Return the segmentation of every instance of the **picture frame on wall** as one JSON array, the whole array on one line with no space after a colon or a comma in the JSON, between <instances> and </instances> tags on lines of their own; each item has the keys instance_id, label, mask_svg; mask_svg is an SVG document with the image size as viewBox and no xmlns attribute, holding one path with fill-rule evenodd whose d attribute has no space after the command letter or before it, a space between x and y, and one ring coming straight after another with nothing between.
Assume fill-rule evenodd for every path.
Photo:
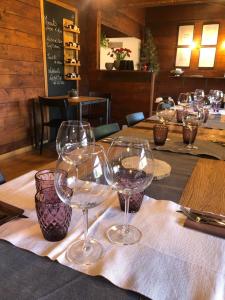
<instances>
[{"instance_id":1,"label":"picture frame on wall","mask_svg":"<svg viewBox=\"0 0 225 300\"><path fill-rule=\"evenodd\" d=\"M200 49L199 60L198 67L201 68L212 68L214 67L216 51L216 47L204 47Z\"/></svg>"},{"instance_id":2,"label":"picture frame on wall","mask_svg":"<svg viewBox=\"0 0 225 300\"><path fill-rule=\"evenodd\" d=\"M217 45L218 36L219 28L219 24L207 24L203 25L202 33L201 44L203 46L213 46Z\"/></svg>"},{"instance_id":3,"label":"picture frame on wall","mask_svg":"<svg viewBox=\"0 0 225 300\"><path fill-rule=\"evenodd\" d=\"M191 54L192 51L191 48L177 48L176 57L175 66L178 67L188 67L190 66Z\"/></svg>"},{"instance_id":4,"label":"picture frame on wall","mask_svg":"<svg viewBox=\"0 0 225 300\"><path fill-rule=\"evenodd\" d=\"M179 25L178 36L178 40L177 45L180 46L189 46L191 45L193 41L194 29L194 25L181 25L180 27Z\"/></svg>"}]
</instances>

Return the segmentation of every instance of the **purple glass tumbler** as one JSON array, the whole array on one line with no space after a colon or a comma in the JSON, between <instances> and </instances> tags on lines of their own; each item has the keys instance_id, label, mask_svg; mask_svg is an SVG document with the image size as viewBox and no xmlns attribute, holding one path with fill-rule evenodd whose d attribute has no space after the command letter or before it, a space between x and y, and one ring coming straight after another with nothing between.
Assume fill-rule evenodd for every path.
<instances>
[{"instance_id":1,"label":"purple glass tumbler","mask_svg":"<svg viewBox=\"0 0 225 300\"><path fill-rule=\"evenodd\" d=\"M44 169L46 170L42 170L38 171L35 175L35 179L36 189L38 191L44 189L48 187L54 186L54 170L52 169Z\"/></svg>"},{"instance_id":2,"label":"purple glass tumbler","mask_svg":"<svg viewBox=\"0 0 225 300\"><path fill-rule=\"evenodd\" d=\"M183 126L183 143L189 145L187 144L191 145L194 144L196 137L198 129L198 126L194 126L191 128L190 128L187 126Z\"/></svg>"},{"instance_id":3,"label":"purple glass tumbler","mask_svg":"<svg viewBox=\"0 0 225 300\"><path fill-rule=\"evenodd\" d=\"M46 240L51 241L59 241L63 239L66 235L70 224L72 213L72 208L60 200L55 190L55 186L51 186L44 189L40 190L36 193L35 198L36 211L41 230L43 235Z\"/></svg>"},{"instance_id":4,"label":"purple glass tumbler","mask_svg":"<svg viewBox=\"0 0 225 300\"><path fill-rule=\"evenodd\" d=\"M145 192L140 192L138 193L132 194L129 199L129 213L134 213L138 211L139 211L140 208L143 201L144 193ZM125 211L125 197L128 197L128 195L125 195L121 193L118 193L119 200L120 206L122 211Z\"/></svg>"},{"instance_id":5,"label":"purple glass tumbler","mask_svg":"<svg viewBox=\"0 0 225 300\"><path fill-rule=\"evenodd\" d=\"M157 124L153 126L153 133L154 141L155 145L160 146L164 145L166 141L168 133L168 127L165 125L161 124Z\"/></svg>"}]
</instances>

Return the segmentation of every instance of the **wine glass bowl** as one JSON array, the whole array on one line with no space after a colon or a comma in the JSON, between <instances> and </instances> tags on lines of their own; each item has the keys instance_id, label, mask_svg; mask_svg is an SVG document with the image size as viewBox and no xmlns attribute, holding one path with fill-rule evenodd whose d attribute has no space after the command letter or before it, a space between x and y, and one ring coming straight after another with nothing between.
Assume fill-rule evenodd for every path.
<instances>
[{"instance_id":1,"label":"wine glass bowl","mask_svg":"<svg viewBox=\"0 0 225 300\"><path fill-rule=\"evenodd\" d=\"M148 141L144 139L140 139L133 137L128 137L122 136L115 139L112 143L108 151L108 155L112 169L112 175L108 183L125 198L125 207L124 220L123 224L118 224L114 225L108 229L107 234L108 238L112 243L116 243L122 245L128 245L136 243L139 241L142 235L138 228L128 224L129 201L132 195L143 192L150 184L153 178L153 159L151 150Z\"/></svg>"},{"instance_id":2,"label":"wine glass bowl","mask_svg":"<svg viewBox=\"0 0 225 300\"><path fill-rule=\"evenodd\" d=\"M83 239L80 239L74 243L68 248L66 256L68 260L80 264L91 264L97 261L102 256L103 249L100 243L94 239L88 236L88 210L101 204L107 198L109 191L106 178L110 181L111 171L106 155L102 146L95 144L89 144L82 153L76 157L73 164L71 160L66 160L59 156L55 174L55 188L60 200L74 208L82 210L84 222L84 234ZM67 177L62 176L62 170L67 173Z\"/></svg>"},{"instance_id":3,"label":"wine glass bowl","mask_svg":"<svg viewBox=\"0 0 225 300\"><path fill-rule=\"evenodd\" d=\"M159 119L160 122L164 124L165 124L171 121L174 117L176 112L175 109L175 104L171 97L167 99L165 99L159 102L156 109L156 114Z\"/></svg>"},{"instance_id":4,"label":"wine glass bowl","mask_svg":"<svg viewBox=\"0 0 225 300\"><path fill-rule=\"evenodd\" d=\"M72 150L74 149L86 147L88 144L96 142L95 141L95 140L93 132L91 128L90 123L84 121L80 122L82 121L70 120L72 121L66 121L62 122L58 131L56 139L56 147L57 153L63 157L68 158L68 154L72 155Z\"/></svg>"}]
</instances>

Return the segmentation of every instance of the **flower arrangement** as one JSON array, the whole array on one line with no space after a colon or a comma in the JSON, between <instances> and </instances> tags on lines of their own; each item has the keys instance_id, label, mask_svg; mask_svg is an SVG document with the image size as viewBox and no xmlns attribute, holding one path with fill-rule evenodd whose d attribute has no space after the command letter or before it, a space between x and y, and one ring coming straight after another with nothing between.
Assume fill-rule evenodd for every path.
<instances>
[{"instance_id":1,"label":"flower arrangement","mask_svg":"<svg viewBox=\"0 0 225 300\"><path fill-rule=\"evenodd\" d=\"M109 54L106 54L118 61L124 60L126 57L130 57L130 53L133 52L129 49L125 48L111 48L111 52L107 53Z\"/></svg>"}]
</instances>

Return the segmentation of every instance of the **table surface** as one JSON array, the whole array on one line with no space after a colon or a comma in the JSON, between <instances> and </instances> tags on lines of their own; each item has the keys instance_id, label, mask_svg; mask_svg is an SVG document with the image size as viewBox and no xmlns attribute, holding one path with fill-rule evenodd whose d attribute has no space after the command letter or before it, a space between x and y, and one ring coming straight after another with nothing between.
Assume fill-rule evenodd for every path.
<instances>
[{"instance_id":1,"label":"table surface","mask_svg":"<svg viewBox=\"0 0 225 300\"><path fill-rule=\"evenodd\" d=\"M98 100L103 101L105 101L105 98L100 97L84 96L74 97L70 97L67 95L63 96L54 96L46 97L46 99L52 99L59 100L68 99L69 103L72 104L77 104L83 102L89 102L100 101Z\"/></svg>"},{"instance_id":2,"label":"table surface","mask_svg":"<svg viewBox=\"0 0 225 300\"><path fill-rule=\"evenodd\" d=\"M0 255L2 263L0 269L0 284L1 292L5 299L12 299L21 296L21 299L114 299L146 299L145 297L135 293L118 288L105 279L100 277L91 277L63 266L57 263L15 247L4 241L0 241ZM224 211L225 203L224 181L225 169L225 162L211 159L203 159L195 156L159 151L154 151L155 157L166 161L172 165L172 169L171 176L160 181L152 183L146 193L157 199L170 199L178 203L181 198L181 204L204 210L216 210L215 212L220 213ZM152 130L153 122L142 122L133 127L122 131L118 134L134 135L132 134L147 135ZM219 138L223 140L225 136L223 131L213 130L204 128L200 130L203 138L207 140L207 135L220 133ZM176 126L170 128L173 134L180 134L181 127ZM107 143L100 143L107 149L110 145ZM54 163L45 166L50 168L56 164Z\"/></svg>"}]
</instances>

